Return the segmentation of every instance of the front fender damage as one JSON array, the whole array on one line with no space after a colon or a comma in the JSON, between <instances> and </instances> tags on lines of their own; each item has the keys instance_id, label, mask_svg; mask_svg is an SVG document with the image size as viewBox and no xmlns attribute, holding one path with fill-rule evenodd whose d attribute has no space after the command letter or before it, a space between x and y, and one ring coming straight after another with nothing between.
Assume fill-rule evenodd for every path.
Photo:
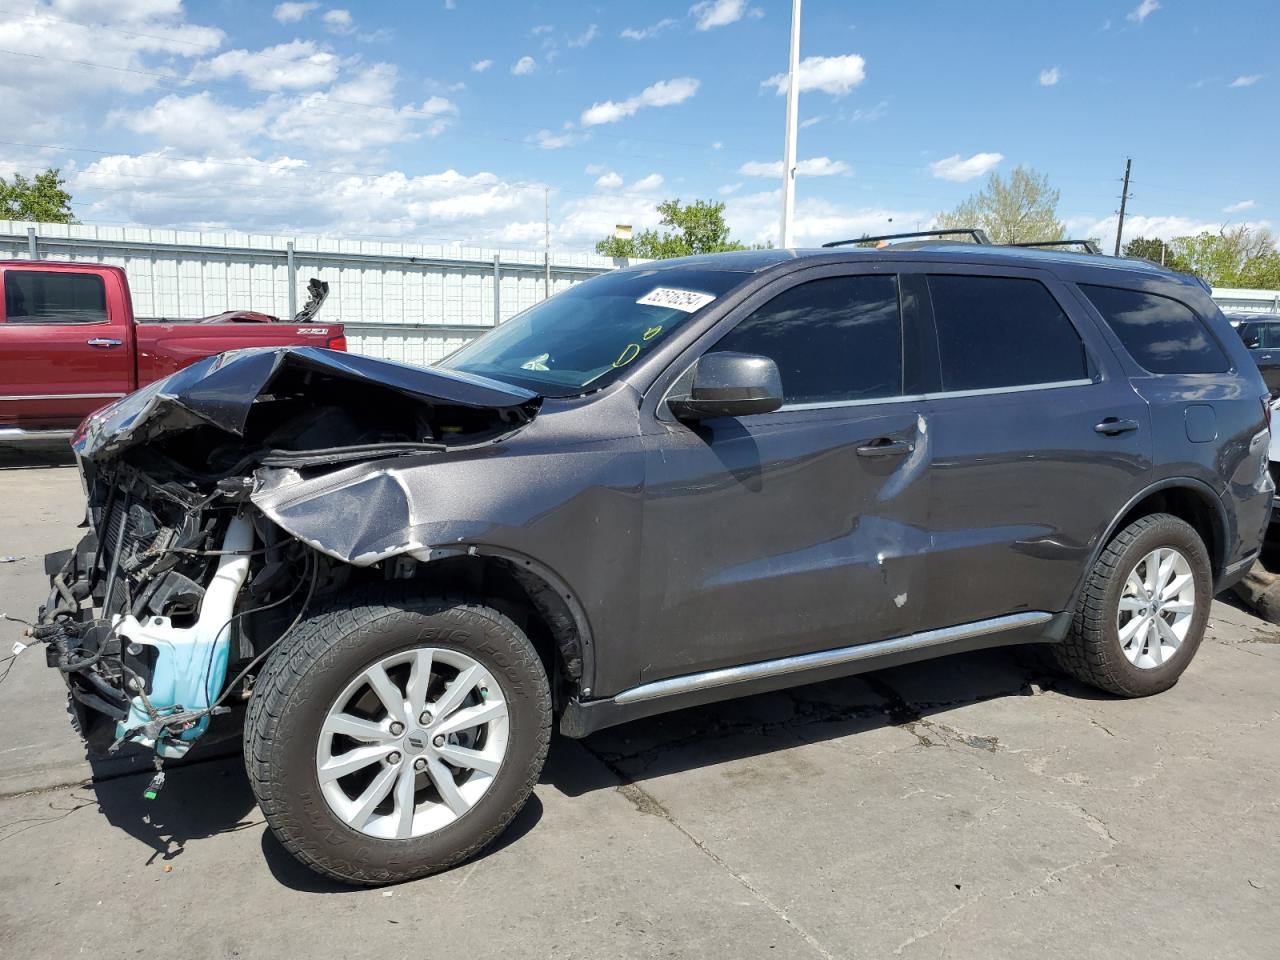
<instances>
[{"instance_id":1,"label":"front fender damage","mask_svg":"<svg viewBox=\"0 0 1280 960\"><path fill-rule=\"evenodd\" d=\"M383 559L405 552L422 561L439 557L404 485L401 466L482 457L534 419L542 402L535 394L497 381L313 348L264 348L209 357L100 411L83 424L73 443L85 476L90 532L80 547L46 558L54 588L31 634L48 645L48 661L66 677L82 730L98 729L97 746L135 742L153 748L158 757L180 756L206 732L211 718L249 695L257 663L304 615L315 592L336 589L353 578L392 575L374 568Z\"/></svg>"}]
</instances>

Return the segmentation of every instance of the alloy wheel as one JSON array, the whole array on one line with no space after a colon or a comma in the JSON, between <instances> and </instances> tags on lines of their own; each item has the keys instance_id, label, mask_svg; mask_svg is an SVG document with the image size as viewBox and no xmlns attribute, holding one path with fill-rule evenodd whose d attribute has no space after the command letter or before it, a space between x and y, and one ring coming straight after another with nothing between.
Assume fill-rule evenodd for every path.
<instances>
[{"instance_id":1,"label":"alloy wheel","mask_svg":"<svg viewBox=\"0 0 1280 960\"><path fill-rule=\"evenodd\" d=\"M1190 630L1196 607L1196 588L1190 563L1182 553L1172 547L1162 547L1145 554L1128 574L1118 606L1116 623L1122 650L1129 661L1140 669L1154 669L1160 667L1176 654Z\"/></svg>"},{"instance_id":2,"label":"alloy wheel","mask_svg":"<svg viewBox=\"0 0 1280 960\"><path fill-rule=\"evenodd\" d=\"M500 685L486 668L466 654L454 649L419 648L391 654L361 671L337 697L325 716L316 750L316 772L321 792L333 813L355 831L383 840L409 840L437 831L466 814L490 788L505 758L509 739L509 716Z\"/></svg>"}]
</instances>

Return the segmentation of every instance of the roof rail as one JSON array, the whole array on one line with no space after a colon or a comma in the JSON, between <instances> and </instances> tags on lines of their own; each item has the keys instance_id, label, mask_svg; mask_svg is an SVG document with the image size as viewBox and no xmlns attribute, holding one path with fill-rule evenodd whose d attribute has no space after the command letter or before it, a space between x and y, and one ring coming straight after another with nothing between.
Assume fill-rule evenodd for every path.
<instances>
[{"instance_id":1,"label":"roof rail","mask_svg":"<svg viewBox=\"0 0 1280 960\"><path fill-rule=\"evenodd\" d=\"M1044 248L1057 247L1080 246L1085 253L1096 255L1102 255L1103 251L1093 239L1063 239L1061 240L1053 240L1033 242L1018 242L1007 244L1007 246L1026 248Z\"/></svg>"},{"instance_id":2,"label":"roof rail","mask_svg":"<svg viewBox=\"0 0 1280 960\"><path fill-rule=\"evenodd\" d=\"M959 235L971 237L974 244L990 245L991 241L985 232L979 228L957 229L935 230L893 234L877 236L867 236L846 240L830 242L823 244L823 248L831 248L849 245L928 237L942 237Z\"/></svg>"}]
</instances>

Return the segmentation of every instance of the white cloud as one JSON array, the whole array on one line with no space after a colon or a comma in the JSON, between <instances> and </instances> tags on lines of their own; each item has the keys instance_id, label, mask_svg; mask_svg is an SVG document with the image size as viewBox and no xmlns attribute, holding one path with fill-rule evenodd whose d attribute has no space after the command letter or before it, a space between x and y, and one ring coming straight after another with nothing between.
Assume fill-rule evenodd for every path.
<instances>
[{"instance_id":1,"label":"white cloud","mask_svg":"<svg viewBox=\"0 0 1280 960\"><path fill-rule=\"evenodd\" d=\"M857 108L849 116L849 122L873 122L881 118L888 112L888 101L882 101L869 108Z\"/></svg>"},{"instance_id":2,"label":"white cloud","mask_svg":"<svg viewBox=\"0 0 1280 960\"><path fill-rule=\"evenodd\" d=\"M87 99L110 99L119 92L134 94L157 86L157 74L180 80L184 61L212 54L226 38L222 30L188 23L178 0L138 0L109 3L102 0L63 0L52 6L0 6L0 48L22 52L23 56L0 56L0 101L6 105L5 129L14 131L20 113L48 117L58 113L67 116L69 104L81 105ZM128 27L124 30L104 30L98 25L105 22ZM88 68L81 63L102 65Z\"/></svg>"},{"instance_id":3,"label":"white cloud","mask_svg":"<svg viewBox=\"0 0 1280 960\"><path fill-rule=\"evenodd\" d=\"M797 175L819 177L850 174L853 169L845 162L822 156L796 162ZM768 162L752 161L743 164L738 171L742 176L782 178L783 169L782 160Z\"/></svg>"},{"instance_id":4,"label":"white cloud","mask_svg":"<svg viewBox=\"0 0 1280 960\"><path fill-rule=\"evenodd\" d=\"M217 156L242 153L249 142L263 133L268 111L259 107L242 108L231 107L216 100L210 92L204 91L191 96L169 95L138 111L117 110L108 115L108 126L122 126L136 133L152 137L166 148L192 153L205 153Z\"/></svg>"},{"instance_id":5,"label":"white cloud","mask_svg":"<svg viewBox=\"0 0 1280 960\"><path fill-rule=\"evenodd\" d=\"M1043 86L1052 86L1057 84L1061 78L1061 72L1059 67L1055 66L1042 71L1039 75L1039 84Z\"/></svg>"},{"instance_id":6,"label":"white cloud","mask_svg":"<svg viewBox=\"0 0 1280 960\"><path fill-rule=\"evenodd\" d=\"M319 7L319 2L285 2L277 5L273 12L274 19L283 24L291 23L300 21L308 14Z\"/></svg>"},{"instance_id":7,"label":"white cloud","mask_svg":"<svg viewBox=\"0 0 1280 960\"><path fill-rule=\"evenodd\" d=\"M696 18L696 30L704 31L738 22L745 15L760 16L761 12L754 9L748 11L745 0L703 0L689 8L689 15Z\"/></svg>"},{"instance_id":8,"label":"white cloud","mask_svg":"<svg viewBox=\"0 0 1280 960\"><path fill-rule=\"evenodd\" d=\"M322 20L327 30L336 34L343 35L351 33L354 29L352 15L345 9L330 9L323 14Z\"/></svg>"},{"instance_id":9,"label":"white cloud","mask_svg":"<svg viewBox=\"0 0 1280 960\"><path fill-rule=\"evenodd\" d=\"M341 61L336 55L318 49L312 41L295 40L255 52L239 49L227 51L209 60L196 64L189 77L194 80L222 80L240 76L253 89L268 91L301 90L333 82L337 77Z\"/></svg>"},{"instance_id":10,"label":"white cloud","mask_svg":"<svg viewBox=\"0 0 1280 960\"><path fill-rule=\"evenodd\" d=\"M813 56L804 58L800 63L798 76L800 91L819 90L837 97L844 96L865 80L865 59L856 53L829 57ZM788 93L788 74L779 73L762 82L761 86L773 86L780 95Z\"/></svg>"},{"instance_id":11,"label":"white cloud","mask_svg":"<svg viewBox=\"0 0 1280 960\"><path fill-rule=\"evenodd\" d=\"M582 113L580 120L584 126L612 123L634 114L643 107L661 107L679 104L693 96L699 87L699 80L688 77L660 81L646 88L639 94L619 102L609 101L594 104Z\"/></svg>"},{"instance_id":12,"label":"white cloud","mask_svg":"<svg viewBox=\"0 0 1280 960\"><path fill-rule=\"evenodd\" d=\"M267 127L267 135L279 141L333 153L358 154L436 134L443 130L458 111L452 102L442 96L432 96L419 106L395 106L395 89L398 79L396 68L392 64L376 63L323 92L314 92L288 102Z\"/></svg>"},{"instance_id":13,"label":"white cloud","mask_svg":"<svg viewBox=\"0 0 1280 960\"><path fill-rule=\"evenodd\" d=\"M515 75L528 75L536 70L536 61L530 56L527 55L520 58L511 68L511 73Z\"/></svg>"},{"instance_id":14,"label":"white cloud","mask_svg":"<svg viewBox=\"0 0 1280 960\"><path fill-rule=\"evenodd\" d=\"M598 163L590 163L585 168L585 173L593 176L601 174L607 171L606 165Z\"/></svg>"},{"instance_id":15,"label":"white cloud","mask_svg":"<svg viewBox=\"0 0 1280 960\"><path fill-rule=\"evenodd\" d=\"M983 176L993 170L1003 159L1003 154L991 152L992 153L978 153L963 159L958 153L930 164L930 171L933 177L956 182L963 182Z\"/></svg>"},{"instance_id":16,"label":"white cloud","mask_svg":"<svg viewBox=\"0 0 1280 960\"><path fill-rule=\"evenodd\" d=\"M738 183L726 184L718 188L718 193L723 196L728 196L736 192L742 188L743 184L742 182L736 182Z\"/></svg>"},{"instance_id":17,"label":"white cloud","mask_svg":"<svg viewBox=\"0 0 1280 960\"><path fill-rule=\"evenodd\" d=\"M1223 212L1228 213L1233 213L1240 212L1251 209L1257 205L1253 199L1247 199L1227 206L1223 208Z\"/></svg>"},{"instance_id":18,"label":"white cloud","mask_svg":"<svg viewBox=\"0 0 1280 960\"><path fill-rule=\"evenodd\" d=\"M876 207L851 207L814 198L801 198L796 207L794 224L795 246L806 247L817 246L825 242L911 229L918 224L921 230L932 224L933 214L926 211ZM781 200L780 188L768 191L730 197L726 202L726 219L735 238L750 243L779 243L779 212Z\"/></svg>"},{"instance_id":19,"label":"white cloud","mask_svg":"<svg viewBox=\"0 0 1280 960\"><path fill-rule=\"evenodd\" d=\"M509 183L487 171L468 176L452 169L417 177L394 170L378 176L350 175L312 168L307 162L289 156L267 161L248 154L223 160L181 161L171 155L107 156L75 175L70 184L78 197L102 197L83 210L86 219L127 220L136 223L275 232L307 232L346 236L402 237L415 240L427 238L511 245L541 244L543 190L540 184ZM580 238L584 249L604 231Z\"/></svg>"},{"instance_id":20,"label":"white cloud","mask_svg":"<svg viewBox=\"0 0 1280 960\"><path fill-rule=\"evenodd\" d=\"M1237 76L1230 84L1230 88L1238 88L1251 86L1263 79L1263 75L1259 74Z\"/></svg>"},{"instance_id":21,"label":"white cloud","mask_svg":"<svg viewBox=\"0 0 1280 960\"><path fill-rule=\"evenodd\" d=\"M644 193L656 191L662 188L665 182L663 176L657 173L652 173L647 176L640 179L632 183L628 189L632 192Z\"/></svg>"},{"instance_id":22,"label":"white cloud","mask_svg":"<svg viewBox=\"0 0 1280 960\"><path fill-rule=\"evenodd\" d=\"M826 118L820 115L807 118L799 122L799 129L807 129L820 123Z\"/></svg>"},{"instance_id":23,"label":"white cloud","mask_svg":"<svg viewBox=\"0 0 1280 960\"><path fill-rule=\"evenodd\" d=\"M602 175L596 180L594 185L597 190L615 190L623 185L623 178L615 172L610 171Z\"/></svg>"},{"instance_id":24,"label":"white cloud","mask_svg":"<svg viewBox=\"0 0 1280 960\"><path fill-rule=\"evenodd\" d=\"M535 36L551 33L555 28L549 24L543 24L541 25L537 25L531 29L530 33Z\"/></svg>"},{"instance_id":25,"label":"white cloud","mask_svg":"<svg viewBox=\"0 0 1280 960\"><path fill-rule=\"evenodd\" d=\"M559 149L569 145L574 141L574 136L568 132L556 134L547 129L541 129L534 135L526 139L544 149Z\"/></svg>"},{"instance_id":26,"label":"white cloud","mask_svg":"<svg viewBox=\"0 0 1280 960\"><path fill-rule=\"evenodd\" d=\"M1129 21L1141 24L1150 15L1161 7L1159 0L1141 0L1141 3L1126 16Z\"/></svg>"},{"instance_id":27,"label":"white cloud","mask_svg":"<svg viewBox=\"0 0 1280 960\"><path fill-rule=\"evenodd\" d=\"M639 28L626 27L620 34L621 38L640 41L653 38L665 30L677 24L676 20L672 18L664 18L649 27Z\"/></svg>"},{"instance_id":28,"label":"white cloud","mask_svg":"<svg viewBox=\"0 0 1280 960\"><path fill-rule=\"evenodd\" d=\"M488 70L493 64L493 59L483 59L472 63L471 68L472 72L482 73Z\"/></svg>"},{"instance_id":29,"label":"white cloud","mask_svg":"<svg viewBox=\"0 0 1280 960\"><path fill-rule=\"evenodd\" d=\"M1217 233L1221 224L1178 215L1147 216L1129 214L1125 218L1124 242L1140 236L1170 240L1176 237L1194 235L1204 232ZM1104 248L1109 249L1114 240L1118 218L1115 214L1089 223L1087 218L1069 218L1066 223L1072 235L1079 234L1104 239Z\"/></svg>"},{"instance_id":30,"label":"white cloud","mask_svg":"<svg viewBox=\"0 0 1280 960\"><path fill-rule=\"evenodd\" d=\"M578 48L585 47L591 43L598 35L599 31L597 25L593 23L578 37L569 39L567 42L568 47Z\"/></svg>"}]
</instances>

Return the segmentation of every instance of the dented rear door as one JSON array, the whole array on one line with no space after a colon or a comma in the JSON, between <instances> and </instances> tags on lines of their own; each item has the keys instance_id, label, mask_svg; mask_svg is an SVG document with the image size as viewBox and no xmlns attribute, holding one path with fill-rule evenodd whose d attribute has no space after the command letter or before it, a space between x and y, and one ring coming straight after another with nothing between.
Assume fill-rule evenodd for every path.
<instances>
[{"instance_id":1,"label":"dented rear door","mask_svg":"<svg viewBox=\"0 0 1280 960\"><path fill-rule=\"evenodd\" d=\"M770 356L778 363L787 402L774 413L685 424L663 417L647 436L642 567L657 571L643 586L653 594L637 607L646 619L639 682L903 635L915 631L924 599L929 448L919 396L912 393L917 373L911 283L901 284L893 263L816 268L789 275L754 295L714 330L715 340L698 353L726 350Z\"/></svg>"}]
</instances>

